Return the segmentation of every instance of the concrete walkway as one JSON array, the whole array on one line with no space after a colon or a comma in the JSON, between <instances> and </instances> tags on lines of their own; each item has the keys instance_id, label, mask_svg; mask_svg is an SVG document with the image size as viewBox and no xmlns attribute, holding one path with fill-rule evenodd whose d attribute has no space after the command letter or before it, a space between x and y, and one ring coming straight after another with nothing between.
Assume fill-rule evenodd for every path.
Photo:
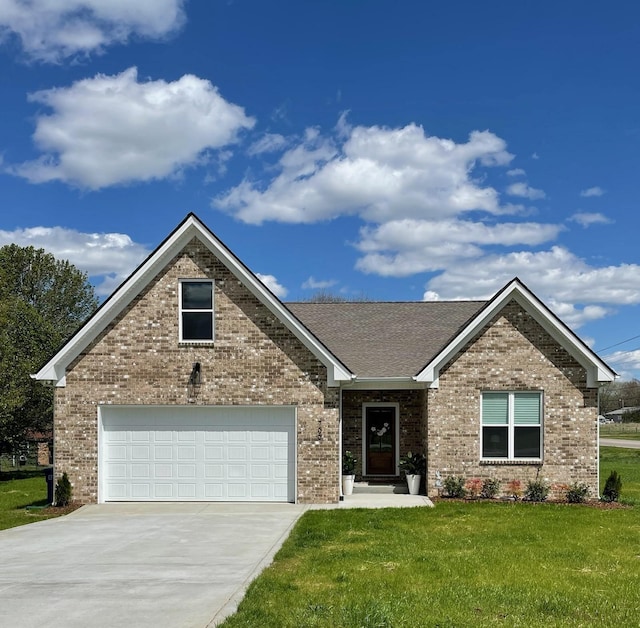
<instances>
[{"instance_id":1,"label":"concrete walkway","mask_svg":"<svg viewBox=\"0 0 640 628\"><path fill-rule=\"evenodd\" d=\"M67 516L0 531L0 625L24 628L110 628L122 626L141 628L202 628L213 626L235 611L249 584L270 562L297 520L306 510L318 508L368 508L425 506L431 504L427 498L407 495L353 495L338 504L323 506L252 503L115 503L86 506Z\"/></svg>"},{"instance_id":2,"label":"concrete walkway","mask_svg":"<svg viewBox=\"0 0 640 628\"><path fill-rule=\"evenodd\" d=\"M600 438L600 445L633 449L640 449L640 440L625 439L617 438Z\"/></svg>"}]
</instances>

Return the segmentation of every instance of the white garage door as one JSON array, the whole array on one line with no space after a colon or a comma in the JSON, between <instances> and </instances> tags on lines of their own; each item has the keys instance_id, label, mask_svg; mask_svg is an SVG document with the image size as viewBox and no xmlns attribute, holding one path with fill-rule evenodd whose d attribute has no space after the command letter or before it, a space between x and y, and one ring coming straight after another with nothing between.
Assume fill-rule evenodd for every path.
<instances>
[{"instance_id":1,"label":"white garage door","mask_svg":"<svg viewBox=\"0 0 640 628\"><path fill-rule=\"evenodd\" d=\"M100 411L101 422L100 457L100 501L295 501L295 409L291 407L133 406L101 406Z\"/></svg>"}]
</instances>

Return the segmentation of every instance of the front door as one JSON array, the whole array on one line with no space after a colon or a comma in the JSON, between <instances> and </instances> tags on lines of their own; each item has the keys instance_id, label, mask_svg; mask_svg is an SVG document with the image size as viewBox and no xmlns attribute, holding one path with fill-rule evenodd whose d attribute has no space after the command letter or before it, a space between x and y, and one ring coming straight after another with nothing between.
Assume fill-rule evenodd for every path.
<instances>
[{"instance_id":1,"label":"front door","mask_svg":"<svg viewBox=\"0 0 640 628\"><path fill-rule=\"evenodd\" d=\"M364 438L366 445L366 475L396 475L396 423L397 419L395 406L383 406L379 407L365 407Z\"/></svg>"}]
</instances>

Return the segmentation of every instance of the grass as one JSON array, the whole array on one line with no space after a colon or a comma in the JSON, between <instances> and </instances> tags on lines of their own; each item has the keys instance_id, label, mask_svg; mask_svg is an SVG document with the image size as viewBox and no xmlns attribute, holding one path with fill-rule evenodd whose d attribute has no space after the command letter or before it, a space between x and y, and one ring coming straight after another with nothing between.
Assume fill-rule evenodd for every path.
<instances>
[{"instance_id":1,"label":"grass","mask_svg":"<svg viewBox=\"0 0 640 628\"><path fill-rule=\"evenodd\" d=\"M236 614L221 625L225 628L272 627L393 627L542 626L549 627L637 625L640 600L638 592L640 508L604 510L580 505L441 502L435 508L311 511L302 517L270 566L251 585ZM601 483L614 468L622 475L624 501L640 504L640 451L606 447L601 450Z\"/></svg>"},{"instance_id":2,"label":"grass","mask_svg":"<svg viewBox=\"0 0 640 628\"><path fill-rule=\"evenodd\" d=\"M600 484L601 492L607 478L612 470L616 470L622 478L622 484L621 501L625 503L640 506L640 449L630 449L610 447L600 447Z\"/></svg>"},{"instance_id":3,"label":"grass","mask_svg":"<svg viewBox=\"0 0 640 628\"><path fill-rule=\"evenodd\" d=\"M43 468L36 470L27 470L0 473L0 530L50 518L58 515L55 513L43 512L39 509L47 506L47 488Z\"/></svg>"}]
</instances>

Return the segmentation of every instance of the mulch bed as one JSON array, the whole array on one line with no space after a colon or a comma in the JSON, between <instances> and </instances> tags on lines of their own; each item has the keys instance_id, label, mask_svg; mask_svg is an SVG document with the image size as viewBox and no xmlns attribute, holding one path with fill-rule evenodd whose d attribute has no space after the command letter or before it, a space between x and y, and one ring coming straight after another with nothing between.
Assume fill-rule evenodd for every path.
<instances>
[{"instance_id":1,"label":"mulch bed","mask_svg":"<svg viewBox=\"0 0 640 628\"><path fill-rule=\"evenodd\" d=\"M38 514L43 515L54 515L59 516L68 514L80 508L83 504L77 502L73 502L63 507L54 506L50 506L37 510Z\"/></svg>"},{"instance_id":2,"label":"mulch bed","mask_svg":"<svg viewBox=\"0 0 640 628\"><path fill-rule=\"evenodd\" d=\"M431 498L431 501L435 504L442 502L475 503L524 503L534 506L538 504L553 504L559 506L565 506L569 507L580 506L606 510L625 509L633 508L633 506L618 502L608 502L597 500L590 500L576 504L558 500L546 500L543 502L535 502L521 499L517 502L513 500L491 499L485 499L479 498L475 499L469 498L450 498L441 496Z\"/></svg>"}]
</instances>

